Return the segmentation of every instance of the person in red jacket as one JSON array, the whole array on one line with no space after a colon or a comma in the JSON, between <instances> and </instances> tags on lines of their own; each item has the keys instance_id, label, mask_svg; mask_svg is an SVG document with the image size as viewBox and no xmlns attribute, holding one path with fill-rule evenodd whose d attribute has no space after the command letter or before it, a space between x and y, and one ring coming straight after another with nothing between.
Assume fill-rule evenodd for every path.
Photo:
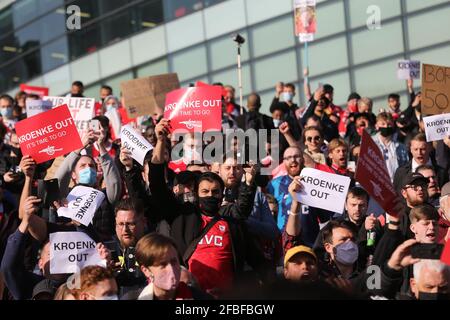
<instances>
[{"instance_id":1,"label":"person in red jacket","mask_svg":"<svg viewBox=\"0 0 450 320\"><path fill-rule=\"evenodd\" d=\"M439 211L440 215L438 225L439 223L438 236L438 243L445 243L450 237L450 182L448 182L442 187L441 192L440 203L440 207Z\"/></svg>"}]
</instances>

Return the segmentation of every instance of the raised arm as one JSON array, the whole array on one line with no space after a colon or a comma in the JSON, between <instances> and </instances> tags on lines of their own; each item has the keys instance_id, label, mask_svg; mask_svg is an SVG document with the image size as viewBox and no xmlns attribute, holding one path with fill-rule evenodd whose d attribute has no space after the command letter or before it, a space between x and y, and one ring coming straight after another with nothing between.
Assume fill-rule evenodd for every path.
<instances>
[{"instance_id":1,"label":"raised arm","mask_svg":"<svg viewBox=\"0 0 450 320\"><path fill-rule=\"evenodd\" d=\"M291 207L288 213L288 218L286 226L286 231L287 235L292 237L296 237L300 234L301 230L301 215L300 217L301 205L297 199L297 193L300 192L303 187L300 181L300 176L294 178L290 185L289 184L288 190L292 199Z\"/></svg>"},{"instance_id":2,"label":"raised arm","mask_svg":"<svg viewBox=\"0 0 450 320\"><path fill-rule=\"evenodd\" d=\"M312 95L310 87L309 78L309 69L307 66L303 71L304 78L304 82L303 84L305 96L306 102L310 101Z\"/></svg>"}]
</instances>

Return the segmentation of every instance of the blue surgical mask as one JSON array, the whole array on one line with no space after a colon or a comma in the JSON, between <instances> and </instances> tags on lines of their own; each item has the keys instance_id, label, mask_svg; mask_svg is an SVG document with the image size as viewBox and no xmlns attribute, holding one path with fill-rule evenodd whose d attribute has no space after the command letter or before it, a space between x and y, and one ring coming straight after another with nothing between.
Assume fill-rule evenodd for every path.
<instances>
[{"instance_id":1,"label":"blue surgical mask","mask_svg":"<svg viewBox=\"0 0 450 320\"><path fill-rule=\"evenodd\" d=\"M293 100L294 94L290 92L283 92L282 95L283 101L287 102L291 102Z\"/></svg>"},{"instance_id":2,"label":"blue surgical mask","mask_svg":"<svg viewBox=\"0 0 450 320\"><path fill-rule=\"evenodd\" d=\"M342 264L345 265L351 265L357 261L359 253L358 247L355 242L351 241L347 241L345 242L340 244L335 247L336 249L336 260Z\"/></svg>"},{"instance_id":3,"label":"blue surgical mask","mask_svg":"<svg viewBox=\"0 0 450 320\"><path fill-rule=\"evenodd\" d=\"M106 108L107 112L113 110L117 109L117 104L110 104L112 105L107 105Z\"/></svg>"},{"instance_id":4,"label":"blue surgical mask","mask_svg":"<svg viewBox=\"0 0 450 320\"><path fill-rule=\"evenodd\" d=\"M79 183L82 184L86 185L91 186L95 185L97 177L97 173L95 169L89 167L79 171Z\"/></svg>"},{"instance_id":5,"label":"blue surgical mask","mask_svg":"<svg viewBox=\"0 0 450 320\"><path fill-rule=\"evenodd\" d=\"M8 108L3 108L0 110L1 112L1 116L8 119L11 119L13 115L13 111L11 107L6 107Z\"/></svg>"}]
</instances>

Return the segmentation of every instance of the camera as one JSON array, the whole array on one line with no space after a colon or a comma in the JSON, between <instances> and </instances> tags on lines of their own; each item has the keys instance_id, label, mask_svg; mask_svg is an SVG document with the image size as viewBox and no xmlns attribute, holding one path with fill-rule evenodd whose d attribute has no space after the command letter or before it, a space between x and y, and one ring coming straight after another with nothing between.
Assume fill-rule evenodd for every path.
<instances>
[{"instance_id":1,"label":"camera","mask_svg":"<svg viewBox=\"0 0 450 320\"><path fill-rule=\"evenodd\" d=\"M245 38L244 38L239 34L237 34L233 36L233 41L237 42L237 43L241 44L245 43Z\"/></svg>"}]
</instances>

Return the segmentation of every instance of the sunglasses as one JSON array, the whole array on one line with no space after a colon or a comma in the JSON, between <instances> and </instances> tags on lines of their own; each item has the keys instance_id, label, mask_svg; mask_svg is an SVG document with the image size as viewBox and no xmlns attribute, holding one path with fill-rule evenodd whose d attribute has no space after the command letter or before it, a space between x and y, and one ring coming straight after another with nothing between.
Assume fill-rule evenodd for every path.
<instances>
[{"instance_id":1,"label":"sunglasses","mask_svg":"<svg viewBox=\"0 0 450 320\"><path fill-rule=\"evenodd\" d=\"M313 137L308 137L305 139L309 142L313 141L312 140L316 141L320 141L321 139L321 137L319 136L315 136Z\"/></svg>"}]
</instances>

